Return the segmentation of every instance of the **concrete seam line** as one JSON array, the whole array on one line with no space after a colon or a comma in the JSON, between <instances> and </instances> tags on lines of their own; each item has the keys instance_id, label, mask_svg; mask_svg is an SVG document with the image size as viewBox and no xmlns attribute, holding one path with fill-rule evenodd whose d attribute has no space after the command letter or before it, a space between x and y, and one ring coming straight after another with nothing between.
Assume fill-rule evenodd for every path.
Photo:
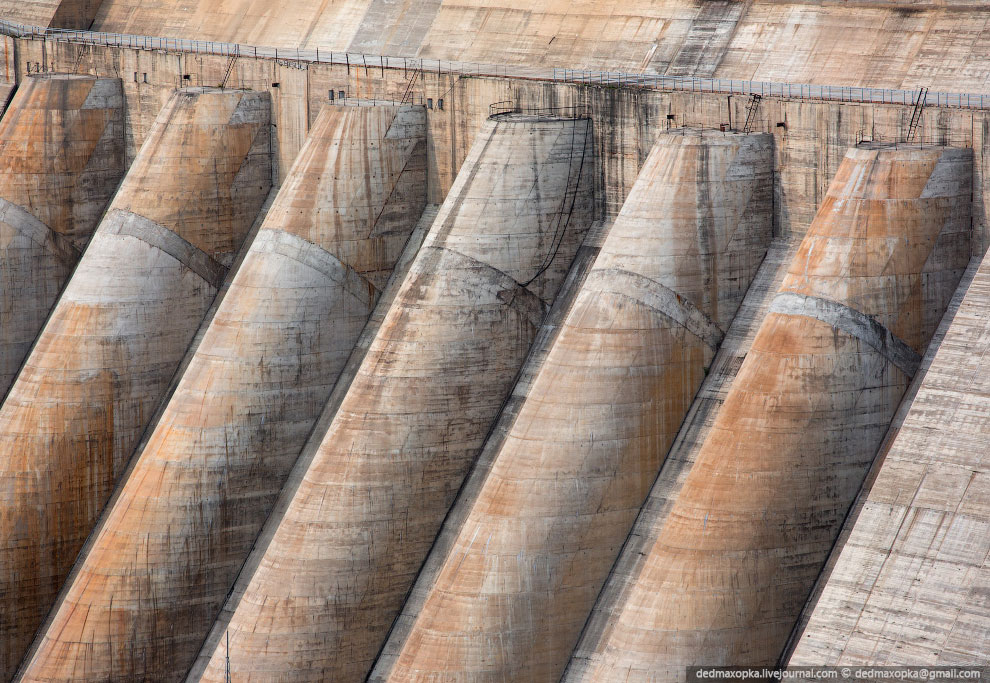
<instances>
[{"instance_id":1,"label":"concrete seam line","mask_svg":"<svg viewBox=\"0 0 990 683\"><path fill-rule=\"evenodd\" d=\"M352 267L342 262L336 255L316 244L294 234L281 229L266 228L260 231L253 244L257 254L267 254L278 255L294 261L319 273L329 280L340 284L364 303L370 305L380 294L378 288L369 280ZM352 282L348 288L346 284L351 278L360 282L362 286L358 287Z\"/></svg>"},{"instance_id":2,"label":"concrete seam line","mask_svg":"<svg viewBox=\"0 0 990 683\"><path fill-rule=\"evenodd\" d=\"M222 283L226 269L221 263L171 230L145 217L123 209L115 209L116 216L109 217L106 233L137 238L171 256L194 272L217 290Z\"/></svg>"},{"instance_id":3,"label":"concrete seam line","mask_svg":"<svg viewBox=\"0 0 990 683\"><path fill-rule=\"evenodd\" d=\"M708 316L691 301L665 285L643 275L618 268L608 268L593 271L588 277L585 287L591 289L592 284L597 285L598 292L616 295L635 300L665 315L673 321L683 327L712 349L717 350L725 335L724 331Z\"/></svg>"},{"instance_id":4,"label":"concrete seam line","mask_svg":"<svg viewBox=\"0 0 990 683\"><path fill-rule=\"evenodd\" d=\"M777 293L768 312L786 315L799 315L819 320L860 340L873 348L910 377L914 376L920 366L921 356L905 342L896 336L880 323L863 313L840 303L822 298L789 292Z\"/></svg>"},{"instance_id":5,"label":"concrete seam line","mask_svg":"<svg viewBox=\"0 0 990 683\"><path fill-rule=\"evenodd\" d=\"M64 236L51 228L28 211L23 207L4 198L0 198L0 220L18 229L26 236L34 242L44 247L49 240L52 241L57 258L68 263L74 263L79 257L81 252Z\"/></svg>"}]
</instances>

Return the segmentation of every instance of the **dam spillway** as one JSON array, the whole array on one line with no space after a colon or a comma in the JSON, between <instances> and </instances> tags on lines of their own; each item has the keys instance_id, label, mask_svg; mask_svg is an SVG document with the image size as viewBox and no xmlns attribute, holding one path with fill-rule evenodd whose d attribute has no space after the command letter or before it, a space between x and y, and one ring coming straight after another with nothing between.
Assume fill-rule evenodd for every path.
<instances>
[{"instance_id":1,"label":"dam spillway","mask_svg":"<svg viewBox=\"0 0 990 683\"><path fill-rule=\"evenodd\" d=\"M459 487L507 395L539 327L594 217L592 130L588 119L511 114L489 118L479 135L354 380L324 434L314 434L315 453L300 460L299 478L284 514L272 519L257 568L234 593L236 604L225 637L217 646L201 680L223 680L226 662L241 680L311 680L365 677Z\"/></svg>"},{"instance_id":2,"label":"dam spillway","mask_svg":"<svg viewBox=\"0 0 990 683\"><path fill-rule=\"evenodd\" d=\"M0 524L16 551L68 568L40 582L38 619L12 619L26 645L22 680L320 680L330 678L557 682L682 679L686 649L701 652L707 665L990 665L983 362L990 243L990 12L970 0L661 0L531 6L503 0L0 0L0 124L7 199L39 222L31 242L20 227L0 224L0 341L14 339L7 380L16 382L0 416L18 415L14 429L0 429ZM489 298L478 258L469 286L453 251L475 257L479 243L515 258L532 247L510 225L556 200L528 163L504 164L505 182L469 215L456 205L472 178L479 198L497 167L474 163L479 131L491 154L526 148L498 124L587 116L593 132L580 167L581 202L567 189L549 216L592 203L591 222L556 290L539 293L541 315L514 316L525 302ZM263 203L241 186L228 211L243 211L230 249L223 202L210 195L227 183L224 160L209 168L213 134L193 134L165 171L144 161L142 149L177 89L247 94L271 102L256 153L267 157L271 188ZM221 283L208 307L176 290L149 292L162 269L135 256L126 238L109 248L97 228L128 166L138 159L149 199L133 214L175 203L191 219L183 228L217 249L192 265ZM700 227L725 222L732 189L754 181L716 173L735 138L769 142L770 245L755 274L729 280L716 268L761 253L754 243L714 249L729 260L704 262ZM120 316L72 317L73 335L39 335L77 264L87 274L86 304L116 306L133 295L126 329ZM826 207L864 238L844 251L832 235L835 277L809 276L803 238ZM392 113L420 107L424 143L392 194L392 137L379 138ZM87 460L100 460L97 419L79 416L86 395L112 431L132 429L135 446L97 487ZM850 185L846 151L907 155L860 175L875 184L875 202L829 192L834 178ZM105 490L105 502L68 534L22 514L34 504L43 516ZM444 210L460 215L462 241L428 264L422 241ZM659 173L654 148L707 137L712 154ZM944 230L913 281L902 268L928 246L919 199L958 227ZM113 82L106 124L70 91L70 80ZM25 606L31 564L0 568L0 604ZM926 174L907 157L962 149L925 183L927 197L901 192ZM66 259L44 241L60 235L39 210L83 225ZM147 371L181 326L195 330L171 372ZM642 289L618 271L665 279L670 294L643 305ZM66 88L27 118L15 107L40 87ZM104 383L129 392L149 378L159 389L139 400L92 390ZM735 314L709 294L750 283ZM658 352L658 336L685 342L682 364ZM617 249L634 213L644 240ZM706 316L721 344L694 345ZM599 255L622 261L587 277ZM857 286L878 294L881 306L850 294ZM4 677L13 676L19 654L5 654ZM64 550L70 535L81 548L73 563Z\"/></svg>"},{"instance_id":3,"label":"dam spillway","mask_svg":"<svg viewBox=\"0 0 990 683\"><path fill-rule=\"evenodd\" d=\"M451 681L558 680L604 581L727 328L765 254L771 238L771 197L772 141L768 135L726 135L713 130L662 134L640 173L523 404L437 576L393 666L377 670L373 680L405 681L442 679Z\"/></svg>"},{"instance_id":4,"label":"dam spillway","mask_svg":"<svg viewBox=\"0 0 990 683\"><path fill-rule=\"evenodd\" d=\"M229 265L270 189L269 102L266 94L205 89L178 91L163 110L152 133L128 172L0 410L0 498L3 508L0 542L0 592L6 597L0 609L0 648L5 675L10 676L58 591L213 300Z\"/></svg>"},{"instance_id":5,"label":"dam spillway","mask_svg":"<svg viewBox=\"0 0 990 683\"><path fill-rule=\"evenodd\" d=\"M146 445L141 451L95 540L21 680L105 680L109 675L160 680L173 678L187 671L372 310L425 205L425 112L422 106L329 106L322 111L298 160L276 198Z\"/></svg>"},{"instance_id":6,"label":"dam spillway","mask_svg":"<svg viewBox=\"0 0 990 683\"><path fill-rule=\"evenodd\" d=\"M56 74L30 76L21 83L0 124L0 241L0 385L0 396L6 393L108 204L124 174L124 128L123 95L119 79Z\"/></svg>"},{"instance_id":7,"label":"dam spillway","mask_svg":"<svg viewBox=\"0 0 990 683\"><path fill-rule=\"evenodd\" d=\"M985 361L988 339L987 297L990 293L990 261L976 258L972 282L956 296L962 298L912 402L885 451L881 452L830 561L835 561L819 578L820 592L809 600L807 619L792 635L793 651L786 659L787 666L985 666L990 640L986 626L990 608L985 596L990 581L987 562L990 540L990 465L987 458L987 396Z\"/></svg>"},{"instance_id":8,"label":"dam spillway","mask_svg":"<svg viewBox=\"0 0 990 683\"><path fill-rule=\"evenodd\" d=\"M668 514L661 520L656 540L618 606L594 664L580 680L682 679L687 665L775 665L909 382L969 260L969 189L972 160L968 150L891 148L849 150L813 223L796 254L720 412Z\"/></svg>"}]
</instances>

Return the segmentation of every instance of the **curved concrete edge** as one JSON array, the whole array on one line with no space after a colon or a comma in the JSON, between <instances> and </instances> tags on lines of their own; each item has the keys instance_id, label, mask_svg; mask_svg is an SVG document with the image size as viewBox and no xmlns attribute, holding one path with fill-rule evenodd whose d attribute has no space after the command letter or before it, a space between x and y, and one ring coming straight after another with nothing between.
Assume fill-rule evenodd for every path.
<instances>
[{"instance_id":1,"label":"curved concrete edge","mask_svg":"<svg viewBox=\"0 0 990 683\"><path fill-rule=\"evenodd\" d=\"M534 121L487 122L437 218L433 228L325 436L320 449L295 494L230 623L231 662L245 675L301 677L332 669L367 672L395 614L401 606L402 582L413 580L448 507L494 419L529 346L590 221L593 199L590 173L579 171L591 142L589 122L540 117ZM366 485L375 490L395 478L390 497L369 494L366 504L408 521L384 526L378 514L362 512L360 517L380 520L360 527L375 536L368 571L317 560L311 570L289 570L289 564L311 564L312 554L284 548L295 544L300 523L320 489L341 487L339 466L348 462L347 496L327 495L325 515L351 529ZM280 601L268 587L277 585L279 594L302 580L308 593L335 579L338 569L348 590L331 592L336 608L311 613L305 602L292 597L290 612L279 611L279 623L255 615L257 609L276 609ZM338 557L352 535L336 533L326 542L314 539L330 529L325 521L306 525L307 545ZM254 623L274 627L280 636L261 636L279 643L280 653L265 652L247 643L262 635ZM399 447L408 460L400 471L385 463L386 470L370 475L381 457ZM204 680L222 679L225 645L220 642ZM312 650L304 641L318 631L340 643ZM282 627L296 620L296 610L308 628L285 635ZM401 552L380 554L392 545L394 532L401 533ZM381 606L363 611L351 598L366 598ZM367 625L337 629L333 624L354 618ZM519 297L519 280L528 278L531 296ZM382 561L392 566L389 582L381 582ZM384 418L393 426L383 432L376 424ZM576 206L569 227L563 214ZM432 373L444 367L443 382ZM285 579L274 578L274 573L290 572Z\"/></svg>"},{"instance_id":2,"label":"curved concrete edge","mask_svg":"<svg viewBox=\"0 0 990 683\"><path fill-rule=\"evenodd\" d=\"M277 525L270 522L283 516L321 444L311 438L304 447L291 470L265 525L240 570L221 609L185 679L189 683L201 680L217 650L222 646L229 624L277 529ZM329 398L311 433L324 433L331 423L386 316L439 211L439 205L428 205L413 230L378 300L372 313L334 387Z\"/></svg>"},{"instance_id":3,"label":"curved concrete edge","mask_svg":"<svg viewBox=\"0 0 990 683\"><path fill-rule=\"evenodd\" d=\"M716 323L688 299L660 283L639 274L617 268L594 269L588 278L588 287L634 300L651 309L661 313L699 339L714 352L719 348L725 334Z\"/></svg>"},{"instance_id":4,"label":"curved concrete edge","mask_svg":"<svg viewBox=\"0 0 990 683\"><path fill-rule=\"evenodd\" d=\"M48 227L31 213L22 207L1 197L0 200L0 220L11 226L20 234L29 239L38 246L51 251L52 255L61 263L68 267L74 266L81 253L66 237Z\"/></svg>"},{"instance_id":5,"label":"curved concrete edge","mask_svg":"<svg viewBox=\"0 0 990 683\"><path fill-rule=\"evenodd\" d=\"M219 289L226 274L226 268L208 254L185 240L174 232L149 219L130 211L114 209L109 212L101 229L102 235L117 235L134 237L157 249L161 250L198 275L215 289Z\"/></svg>"},{"instance_id":6,"label":"curved concrete edge","mask_svg":"<svg viewBox=\"0 0 990 683\"><path fill-rule=\"evenodd\" d=\"M819 320L860 340L867 344L896 366L910 378L916 374L922 357L905 342L894 335L876 320L841 303L817 297L788 292L777 293L768 312L787 315L799 315Z\"/></svg>"}]
</instances>

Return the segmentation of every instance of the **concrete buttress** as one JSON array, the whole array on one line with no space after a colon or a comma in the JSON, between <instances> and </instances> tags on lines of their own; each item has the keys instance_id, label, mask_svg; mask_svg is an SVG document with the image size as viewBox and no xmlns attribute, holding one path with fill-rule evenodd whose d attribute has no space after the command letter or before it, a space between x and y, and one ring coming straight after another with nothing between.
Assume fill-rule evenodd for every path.
<instances>
[{"instance_id":1,"label":"concrete buttress","mask_svg":"<svg viewBox=\"0 0 990 683\"><path fill-rule=\"evenodd\" d=\"M125 172L124 149L123 96L119 79L51 74L25 77L0 124L0 396L7 392L16 375Z\"/></svg>"},{"instance_id":2,"label":"concrete buttress","mask_svg":"<svg viewBox=\"0 0 990 683\"><path fill-rule=\"evenodd\" d=\"M711 362L717 348L767 250L771 238L772 140L771 136L685 131L660 136L621 210L478 495L467 504L470 509L417 618L390 673L376 671L376 681L558 681L584 623Z\"/></svg>"},{"instance_id":3,"label":"concrete buttress","mask_svg":"<svg viewBox=\"0 0 990 683\"><path fill-rule=\"evenodd\" d=\"M426 109L416 106L329 106L322 111L299 158L282 187L158 423L131 470L25 673L24 680L104 681L111 675L144 680L176 680L187 672L371 312L426 202Z\"/></svg>"},{"instance_id":4,"label":"concrete buttress","mask_svg":"<svg viewBox=\"0 0 990 683\"><path fill-rule=\"evenodd\" d=\"M0 411L0 596L0 660L4 674L9 677L48 610L146 427L222 282L227 268L271 188L269 95L235 90L195 89L176 92L162 111L42 331Z\"/></svg>"},{"instance_id":5,"label":"concrete buttress","mask_svg":"<svg viewBox=\"0 0 990 683\"><path fill-rule=\"evenodd\" d=\"M612 619L595 663L583 680L683 680L686 665L772 665L777 662L909 382L969 260L972 152L966 149L898 147L848 150L744 361L723 406L653 544Z\"/></svg>"},{"instance_id":6,"label":"concrete buttress","mask_svg":"<svg viewBox=\"0 0 990 683\"><path fill-rule=\"evenodd\" d=\"M987 314L990 289L990 258L983 256L967 289L960 286L961 301L906 413L886 451L881 454L829 560L833 566L818 579L822 591L806 611L807 624L794 634L795 649L788 660L788 666L831 665L884 666L990 666L990 468L990 378L986 364L990 342L990 319Z\"/></svg>"},{"instance_id":7,"label":"concrete buttress","mask_svg":"<svg viewBox=\"0 0 990 683\"><path fill-rule=\"evenodd\" d=\"M485 439L594 215L592 134L590 120L507 114L487 120L343 401L326 431L314 436L312 455L305 451L284 495L291 496L284 513L271 519L259 542L260 559L251 574L242 574L232 596L236 603L229 625L229 652L222 638L202 679L222 682L228 658L232 676L241 681L361 680L366 676L464 478Z\"/></svg>"}]
</instances>

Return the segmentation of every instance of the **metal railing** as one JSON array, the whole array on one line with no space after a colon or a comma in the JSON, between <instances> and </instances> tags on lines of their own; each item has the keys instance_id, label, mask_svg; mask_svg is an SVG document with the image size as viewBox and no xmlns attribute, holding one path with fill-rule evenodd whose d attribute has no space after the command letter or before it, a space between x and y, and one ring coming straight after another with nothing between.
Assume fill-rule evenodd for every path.
<instances>
[{"instance_id":1,"label":"metal railing","mask_svg":"<svg viewBox=\"0 0 990 683\"><path fill-rule=\"evenodd\" d=\"M467 76L503 77L613 87L630 87L667 91L752 95L796 99L867 103L915 105L919 91L867 87L792 83L594 71L559 68L540 68L517 65L497 65L468 62L395 57L315 49L264 47L234 43L37 27L0 20L0 34L18 37L127 48L280 60L289 64L334 64L367 71L388 69ZM980 109L990 108L990 94L974 93L927 92L920 106Z\"/></svg>"}]
</instances>

